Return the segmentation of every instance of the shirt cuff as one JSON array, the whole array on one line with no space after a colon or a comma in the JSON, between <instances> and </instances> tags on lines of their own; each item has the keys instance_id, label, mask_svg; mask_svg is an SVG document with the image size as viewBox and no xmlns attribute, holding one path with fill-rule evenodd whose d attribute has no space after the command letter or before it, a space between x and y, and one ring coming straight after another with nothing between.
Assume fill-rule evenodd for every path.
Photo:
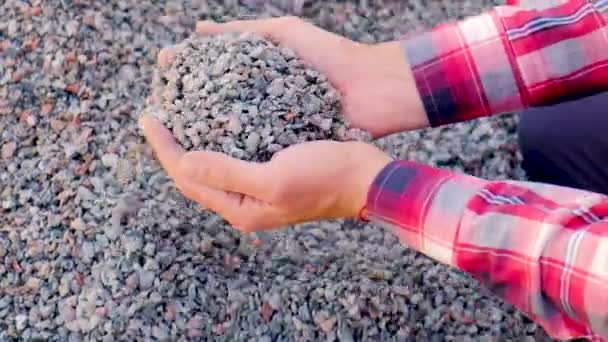
<instances>
[{"instance_id":1,"label":"shirt cuff","mask_svg":"<svg viewBox=\"0 0 608 342\"><path fill-rule=\"evenodd\" d=\"M418 91L427 114L431 127L435 127L474 119L485 116L516 111L525 107L526 100L521 96L521 79L513 62L514 54L510 43L506 38L505 29L497 15L496 9L458 22L442 24L431 30L401 40L402 50L410 65Z\"/></svg>"},{"instance_id":2,"label":"shirt cuff","mask_svg":"<svg viewBox=\"0 0 608 342\"><path fill-rule=\"evenodd\" d=\"M400 238L406 238L404 242L414 248L420 249L420 242L417 236L421 231L424 224L425 213L428 209L429 203L440 186L444 181L452 176L452 172L412 162L396 160L390 163L377 175L369 190L367 200L367 219L396 231Z\"/></svg>"}]
</instances>

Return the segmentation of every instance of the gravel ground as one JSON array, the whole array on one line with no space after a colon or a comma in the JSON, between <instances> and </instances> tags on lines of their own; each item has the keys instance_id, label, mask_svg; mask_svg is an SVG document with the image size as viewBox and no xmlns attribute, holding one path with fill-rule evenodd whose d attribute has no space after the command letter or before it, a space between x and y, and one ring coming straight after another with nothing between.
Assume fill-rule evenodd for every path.
<instances>
[{"instance_id":1,"label":"gravel ground","mask_svg":"<svg viewBox=\"0 0 608 342\"><path fill-rule=\"evenodd\" d=\"M375 226L349 222L318 222L295 227L279 232L242 237L226 226L221 219L202 211L179 194L152 157L138 131L136 121L149 94L157 50L189 36L196 19L223 20L283 15L287 7L272 7L259 0L245 1L250 7L235 1L177 1L3 0L0 15L0 339L97 340L190 340L261 341L364 340L385 341L426 340L437 341L498 340L531 341L548 339L542 330L513 308L490 295L466 275L439 264L399 244L395 238ZM508 116L393 136L379 142L387 151L399 156L492 179L522 178L514 133L515 119ZM330 30L360 41L385 41L414 30L479 12L491 2L395 0L361 1L310 1L301 9L301 15Z\"/></svg>"}]
</instances>

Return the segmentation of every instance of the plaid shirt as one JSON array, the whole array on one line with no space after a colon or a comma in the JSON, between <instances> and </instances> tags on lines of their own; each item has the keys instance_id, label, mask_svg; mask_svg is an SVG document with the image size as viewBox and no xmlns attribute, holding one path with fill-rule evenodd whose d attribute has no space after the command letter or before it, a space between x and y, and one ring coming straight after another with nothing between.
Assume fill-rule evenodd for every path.
<instances>
[{"instance_id":1,"label":"plaid shirt","mask_svg":"<svg viewBox=\"0 0 608 342\"><path fill-rule=\"evenodd\" d=\"M608 335L608 197L584 191L537 183L514 181L488 181L454 172L405 161L393 161L377 176L368 194L367 218L392 230L406 244L437 260L469 273L499 296L539 323L553 339L585 338L606 342ZM608 1L574 0L528 0L534 7L528 7L522 2L497 7L486 13L460 22L444 24L432 30L404 39L403 45L432 127L507 112L514 112L527 107L548 105L593 94L608 88Z\"/></svg>"}]
</instances>

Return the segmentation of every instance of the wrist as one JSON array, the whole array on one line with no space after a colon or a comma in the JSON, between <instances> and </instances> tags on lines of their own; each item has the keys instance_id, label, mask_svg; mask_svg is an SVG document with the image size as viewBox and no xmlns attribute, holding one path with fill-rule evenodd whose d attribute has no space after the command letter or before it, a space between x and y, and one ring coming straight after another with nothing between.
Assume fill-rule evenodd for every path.
<instances>
[{"instance_id":1,"label":"wrist","mask_svg":"<svg viewBox=\"0 0 608 342\"><path fill-rule=\"evenodd\" d=\"M347 204L347 217L358 219L365 218L366 206L369 189L380 172L392 161L391 157L374 146L373 145L359 142L351 142L352 146L350 155L351 165L349 174L344 185L346 190L344 199Z\"/></svg>"},{"instance_id":2,"label":"wrist","mask_svg":"<svg viewBox=\"0 0 608 342\"><path fill-rule=\"evenodd\" d=\"M369 58L373 63L373 79L372 84L381 88L381 93L384 94L382 101L392 104L391 106L392 128L390 133L394 133L424 128L429 126L429 120L418 89L411 66L407 57L403 50L402 41L392 41L372 45L369 50Z\"/></svg>"}]
</instances>

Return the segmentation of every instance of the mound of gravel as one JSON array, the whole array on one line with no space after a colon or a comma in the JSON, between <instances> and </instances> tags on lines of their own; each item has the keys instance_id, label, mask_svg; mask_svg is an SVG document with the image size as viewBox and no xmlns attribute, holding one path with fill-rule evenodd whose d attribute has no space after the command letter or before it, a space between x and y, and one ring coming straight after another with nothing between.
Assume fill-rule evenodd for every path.
<instances>
[{"instance_id":1,"label":"mound of gravel","mask_svg":"<svg viewBox=\"0 0 608 342\"><path fill-rule=\"evenodd\" d=\"M310 223L282 231L243 236L182 196L154 158L136 123L145 107L159 49L182 41L191 35L196 21L262 18L292 13L272 4L282 1L167 1L5 0L0 7L0 340L101 341L130 340L285 341L429 341L540 341L548 339L540 327L490 294L469 277L416 253L376 226L350 221ZM505 116L386 137L377 143L393 155L490 179L521 178L514 117ZM343 0L339 1L306 1L301 16L328 30L362 42L386 41L425 26L478 13L491 1Z\"/></svg>"},{"instance_id":2,"label":"mound of gravel","mask_svg":"<svg viewBox=\"0 0 608 342\"><path fill-rule=\"evenodd\" d=\"M179 52L170 65L156 71L153 86L155 97L160 104L145 111L152 113L171 130L185 149L202 149L223 152L237 158L256 161L267 161L276 152L288 146L312 140L328 140L349 141L353 140L372 141L371 135L363 130L349 127L340 113L340 96L325 77L296 56L294 52L256 35L248 33L230 33L208 37L194 36L179 44Z\"/></svg>"}]
</instances>

